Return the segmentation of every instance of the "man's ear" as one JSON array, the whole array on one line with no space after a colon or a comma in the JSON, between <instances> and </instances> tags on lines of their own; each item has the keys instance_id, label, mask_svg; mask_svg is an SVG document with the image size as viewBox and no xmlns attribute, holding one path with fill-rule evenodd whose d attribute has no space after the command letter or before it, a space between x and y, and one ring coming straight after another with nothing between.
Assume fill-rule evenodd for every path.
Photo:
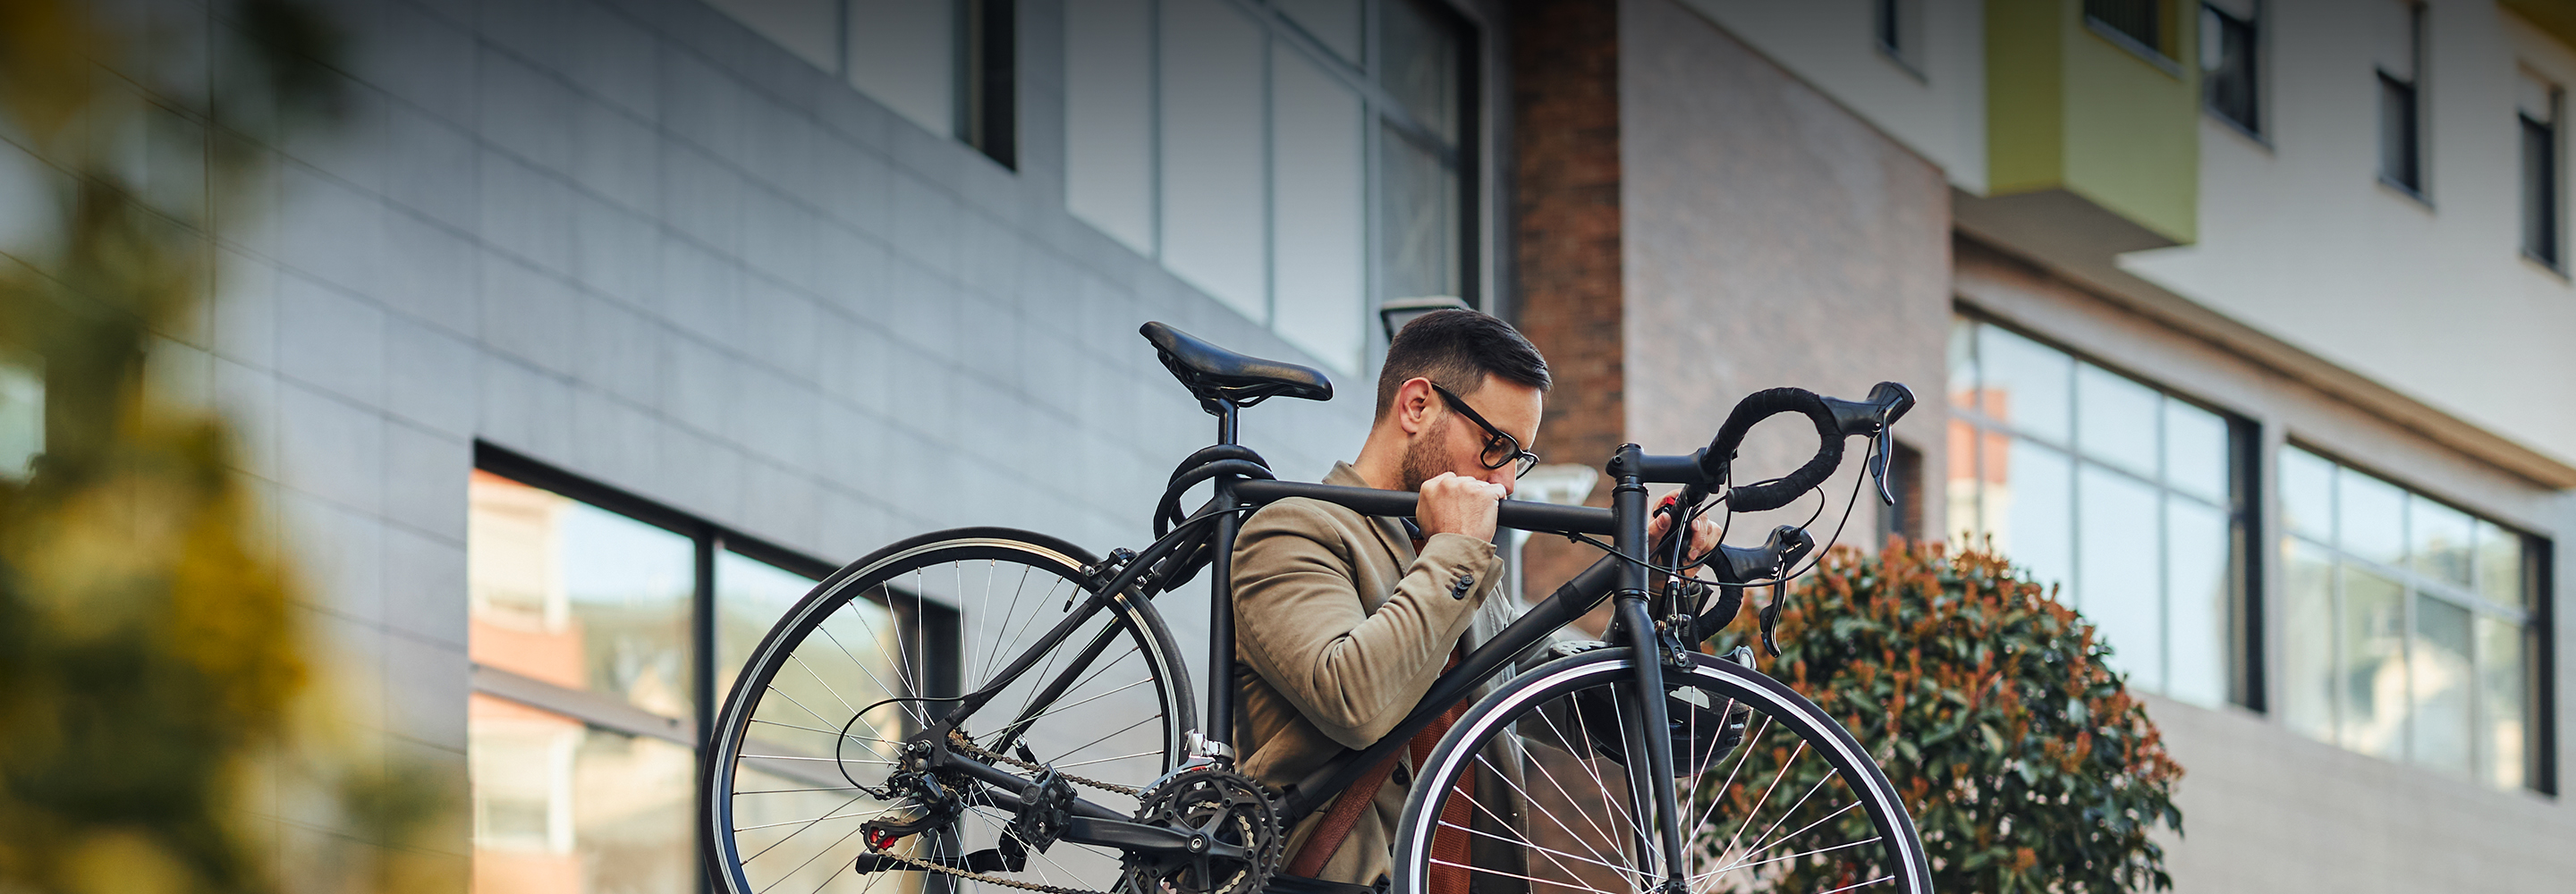
<instances>
[{"instance_id":1,"label":"man's ear","mask_svg":"<svg viewBox=\"0 0 2576 894\"><path fill-rule=\"evenodd\" d=\"M1391 411L1401 432L1409 436L1418 434L1428 428L1431 405L1436 396L1428 379L1423 377L1415 377L1404 382L1399 388Z\"/></svg>"}]
</instances>

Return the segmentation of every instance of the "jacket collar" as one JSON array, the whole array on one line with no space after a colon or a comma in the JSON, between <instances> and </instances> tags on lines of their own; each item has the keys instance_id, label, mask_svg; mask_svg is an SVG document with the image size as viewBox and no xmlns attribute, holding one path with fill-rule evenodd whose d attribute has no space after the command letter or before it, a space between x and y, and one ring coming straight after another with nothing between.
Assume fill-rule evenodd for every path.
<instances>
[{"instance_id":1,"label":"jacket collar","mask_svg":"<svg viewBox=\"0 0 2576 894\"><path fill-rule=\"evenodd\" d=\"M1409 527L1410 519L1390 517L1370 517L1371 527L1382 543L1396 559L1398 568L1409 566L1416 556ZM1338 460L1321 483L1338 486L1365 487L1371 486L1350 463Z\"/></svg>"}]
</instances>

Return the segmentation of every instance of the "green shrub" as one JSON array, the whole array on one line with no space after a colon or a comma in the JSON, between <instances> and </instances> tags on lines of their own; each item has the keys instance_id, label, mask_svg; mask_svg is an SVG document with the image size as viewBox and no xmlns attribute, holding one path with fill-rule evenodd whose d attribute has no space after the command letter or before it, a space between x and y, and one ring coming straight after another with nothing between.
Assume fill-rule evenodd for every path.
<instances>
[{"instance_id":1,"label":"green shrub","mask_svg":"<svg viewBox=\"0 0 2576 894\"><path fill-rule=\"evenodd\" d=\"M2141 703L2128 694L2093 626L1994 554L1893 541L1875 557L1847 547L1830 552L1816 571L1793 586L1777 637L1784 652L1764 669L1838 717L1872 751L1909 807L1931 859L1936 890L1959 892L2105 892L2171 888L2161 849L2148 835L2160 823L2180 833L2181 816L2170 795L2183 770L2169 758ZM1827 890L1868 880L1812 877L1823 868L1788 860L1760 883L1771 890ZM1750 755L1727 795L1740 801L1756 798L1789 754L1777 749ZM1823 763L1809 758L1776 784L1784 791L1804 791L1822 778ZM1867 836L1865 821L1854 811L1831 821L1852 825L1847 841Z\"/></svg>"}]
</instances>

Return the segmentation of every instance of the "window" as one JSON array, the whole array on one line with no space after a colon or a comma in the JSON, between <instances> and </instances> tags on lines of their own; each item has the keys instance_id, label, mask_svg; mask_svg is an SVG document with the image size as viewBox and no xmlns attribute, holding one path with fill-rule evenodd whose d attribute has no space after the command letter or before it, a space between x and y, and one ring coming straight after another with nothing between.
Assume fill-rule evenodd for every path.
<instances>
[{"instance_id":1,"label":"window","mask_svg":"<svg viewBox=\"0 0 2576 894\"><path fill-rule=\"evenodd\" d=\"M1474 42L1464 24L1446 9L1418 0L1281 0L1252 4L1213 0L1073 0L1066 8L1066 204L1072 213L1340 371L1362 368L1374 301L1433 296L1476 297L1471 253Z\"/></svg>"},{"instance_id":2,"label":"window","mask_svg":"<svg viewBox=\"0 0 2576 894\"><path fill-rule=\"evenodd\" d=\"M2543 589L2536 559L2545 547L2535 539L2295 446L2278 455L2284 577L2282 715L2293 730L2352 750L2475 779L2500 789L2545 789L2539 672L2544 645L2538 595Z\"/></svg>"},{"instance_id":3,"label":"window","mask_svg":"<svg viewBox=\"0 0 2576 894\"><path fill-rule=\"evenodd\" d=\"M697 892L700 886L692 821L696 814L697 734L759 637L830 568L485 444L479 446L468 495L469 654L475 667L468 714L476 892Z\"/></svg>"},{"instance_id":4,"label":"window","mask_svg":"<svg viewBox=\"0 0 2576 894\"><path fill-rule=\"evenodd\" d=\"M1874 0L1873 32L1876 44L1881 51L1911 71L1920 72L1922 65L1922 0Z\"/></svg>"},{"instance_id":5,"label":"window","mask_svg":"<svg viewBox=\"0 0 2576 894\"><path fill-rule=\"evenodd\" d=\"M961 139L1006 167L1016 166L1016 9L1014 0L708 0L716 7L813 65L842 76L848 83L931 132Z\"/></svg>"},{"instance_id":6,"label":"window","mask_svg":"<svg viewBox=\"0 0 2576 894\"><path fill-rule=\"evenodd\" d=\"M2169 13L2164 0L2084 0L2083 7L2087 23L2098 32L2107 34L2139 51L2161 59L2174 56L2167 42L2174 29L2167 20Z\"/></svg>"},{"instance_id":7,"label":"window","mask_svg":"<svg viewBox=\"0 0 2576 894\"><path fill-rule=\"evenodd\" d=\"M2086 615L2115 649L2114 664L2137 687L2201 705L2254 702L2242 681L2251 671L2239 607L2247 601L2240 547L2248 524L2237 459L2243 428L2223 416L1990 323L1962 319L1952 329L1949 533L1971 542L1984 540L2044 584L2059 586L2058 598Z\"/></svg>"},{"instance_id":8,"label":"window","mask_svg":"<svg viewBox=\"0 0 2576 894\"><path fill-rule=\"evenodd\" d=\"M2425 194L2421 154L2421 102L2420 87L2422 8L2415 3L2398 0L2373 0L2373 8L2378 10L2376 63L2379 86L2379 113L2380 175L2382 180L2418 196Z\"/></svg>"},{"instance_id":9,"label":"window","mask_svg":"<svg viewBox=\"0 0 2576 894\"><path fill-rule=\"evenodd\" d=\"M2524 254L2555 269L2561 265L2559 230L2559 151L2556 133L2562 92L2555 86L2525 73L2520 79L2517 105L2522 169L2521 212L2521 247Z\"/></svg>"},{"instance_id":10,"label":"window","mask_svg":"<svg viewBox=\"0 0 2576 894\"><path fill-rule=\"evenodd\" d=\"M2257 137L2263 132L2259 117L2259 0L2237 0L2229 3L2207 3L2202 9L2200 62L2203 70L2204 106L2209 113Z\"/></svg>"},{"instance_id":11,"label":"window","mask_svg":"<svg viewBox=\"0 0 2576 894\"><path fill-rule=\"evenodd\" d=\"M44 450L46 433L45 391L40 361L0 349L0 478L23 478L32 472L32 464Z\"/></svg>"}]
</instances>

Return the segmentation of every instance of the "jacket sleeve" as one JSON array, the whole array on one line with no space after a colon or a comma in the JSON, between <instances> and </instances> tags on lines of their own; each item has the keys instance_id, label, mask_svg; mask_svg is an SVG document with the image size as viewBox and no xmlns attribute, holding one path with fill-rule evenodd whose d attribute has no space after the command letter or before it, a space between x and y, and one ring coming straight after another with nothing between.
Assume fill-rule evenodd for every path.
<instances>
[{"instance_id":1,"label":"jacket sleeve","mask_svg":"<svg viewBox=\"0 0 2576 894\"><path fill-rule=\"evenodd\" d=\"M1388 733L1427 691L1489 590L1496 552L1492 543L1457 534L1435 534L1401 578L1393 594L1373 614L1365 610L1349 536L1321 507L1306 501L1288 499L1264 508L1249 519L1239 534L1233 568L1238 650L1244 660L1325 734L1349 748L1365 747Z\"/></svg>"}]
</instances>

